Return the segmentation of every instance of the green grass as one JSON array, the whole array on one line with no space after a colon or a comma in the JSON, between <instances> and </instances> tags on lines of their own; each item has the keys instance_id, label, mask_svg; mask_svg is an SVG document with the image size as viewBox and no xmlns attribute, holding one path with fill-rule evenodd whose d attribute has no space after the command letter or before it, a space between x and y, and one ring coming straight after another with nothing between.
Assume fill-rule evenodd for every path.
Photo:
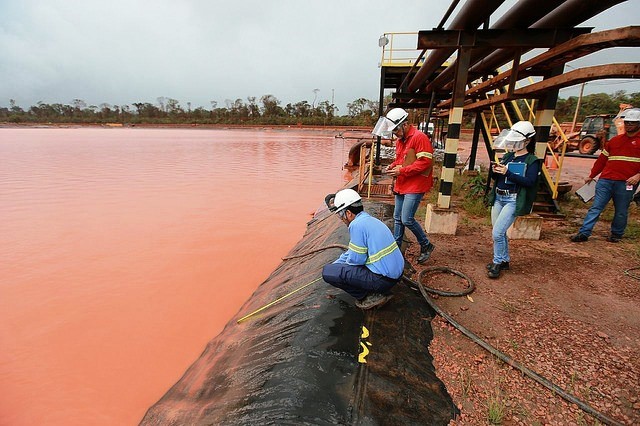
<instances>
[{"instance_id":1,"label":"green grass","mask_svg":"<svg viewBox=\"0 0 640 426\"><path fill-rule=\"evenodd\" d=\"M504 400L498 395L493 395L488 398L487 405L487 420L490 424L495 425L499 425L503 422L506 412L506 405Z\"/></svg>"},{"instance_id":2,"label":"green grass","mask_svg":"<svg viewBox=\"0 0 640 426\"><path fill-rule=\"evenodd\" d=\"M585 203L579 198L573 194L567 193L562 200L559 201L560 212L567 215L583 210L585 214L591 204L589 203Z\"/></svg>"},{"instance_id":3,"label":"green grass","mask_svg":"<svg viewBox=\"0 0 640 426\"><path fill-rule=\"evenodd\" d=\"M462 204L462 208L471 216L475 217L479 217L490 218L490 207L486 205L483 199L479 198L474 198L468 197L463 199Z\"/></svg>"},{"instance_id":4,"label":"green grass","mask_svg":"<svg viewBox=\"0 0 640 426\"><path fill-rule=\"evenodd\" d=\"M510 339L509 342L514 351L519 349L519 343L516 341L512 339Z\"/></svg>"},{"instance_id":5,"label":"green grass","mask_svg":"<svg viewBox=\"0 0 640 426\"><path fill-rule=\"evenodd\" d=\"M627 226L625 232L625 237L632 239L640 239L640 218L632 217L632 215L628 215L630 216L630 220L628 221Z\"/></svg>"},{"instance_id":6,"label":"green grass","mask_svg":"<svg viewBox=\"0 0 640 426\"><path fill-rule=\"evenodd\" d=\"M570 382L568 388L567 388L570 393L575 393L576 388L575 385L578 378L579 377L577 372L575 371L573 371L571 375Z\"/></svg>"}]
</instances>

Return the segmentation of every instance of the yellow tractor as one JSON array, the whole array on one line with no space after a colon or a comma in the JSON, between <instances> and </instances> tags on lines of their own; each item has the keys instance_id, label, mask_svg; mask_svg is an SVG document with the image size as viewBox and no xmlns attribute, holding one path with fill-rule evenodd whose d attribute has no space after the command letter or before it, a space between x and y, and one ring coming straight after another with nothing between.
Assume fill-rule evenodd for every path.
<instances>
[{"instance_id":1,"label":"yellow tractor","mask_svg":"<svg viewBox=\"0 0 640 426\"><path fill-rule=\"evenodd\" d=\"M594 154L597 150L601 149L608 140L617 135L616 127L613 121L616 116L611 114L598 114L596 115L590 115L586 117L576 138L569 140L569 145L575 146L581 154Z\"/></svg>"}]
</instances>

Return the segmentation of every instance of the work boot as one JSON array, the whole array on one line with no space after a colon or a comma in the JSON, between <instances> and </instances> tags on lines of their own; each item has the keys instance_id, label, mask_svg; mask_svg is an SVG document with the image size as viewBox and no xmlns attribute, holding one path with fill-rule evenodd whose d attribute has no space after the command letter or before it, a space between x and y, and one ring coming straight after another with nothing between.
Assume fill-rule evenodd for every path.
<instances>
[{"instance_id":1,"label":"work boot","mask_svg":"<svg viewBox=\"0 0 640 426\"><path fill-rule=\"evenodd\" d=\"M364 310L368 310L376 307L380 307L386 303L393 298L392 294L385 295L378 293L371 293L364 298L355 302L356 306Z\"/></svg>"},{"instance_id":2,"label":"work boot","mask_svg":"<svg viewBox=\"0 0 640 426\"><path fill-rule=\"evenodd\" d=\"M498 264L501 271L502 270L509 270L510 268L510 263L507 261L505 261ZM493 264L495 263L491 262L486 265L487 270L490 270Z\"/></svg>"},{"instance_id":3,"label":"work boot","mask_svg":"<svg viewBox=\"0 0 640 426\"><path fill-rule=\"evenodd\" d=\"M501 268L501 264L492 263L487 272L488 277L494 279L499 278L502 270Z\"/></svg>"},{"instance_id":4,"label":"work boot","mask_svg":"<svg viewBox=\"0 0 640 426\"><path fill-rule=\"evenodd\" d=\"M607 238L607 240L608 242L617 243L621 241L622 240L622 236L614 235L615 234L610 234Z\"/></svg>"},{"instance_id":5,"label":"work boot","mask_svg":"<svg viewBox=\"0 0 640 426\"><path fill-rule=\"evenodd\" d=\"M428 243L427 245L421 247L421 251L417 261L418 264L422 264L426 262L430 257L431 254L435 248L435 247L432 243Z\"/></svg>"},{"instance_id":6,"label":"work boot","mask_svg":"<svg viewBox=\"0 0 640 426\"><path fill-rule=\"evenodd\" d=\"M581 233L578 233L570 238L571 241L574 242L584 242L588 241L589 237L589 236L586 235Z\"/></svg>"}]
</instances>

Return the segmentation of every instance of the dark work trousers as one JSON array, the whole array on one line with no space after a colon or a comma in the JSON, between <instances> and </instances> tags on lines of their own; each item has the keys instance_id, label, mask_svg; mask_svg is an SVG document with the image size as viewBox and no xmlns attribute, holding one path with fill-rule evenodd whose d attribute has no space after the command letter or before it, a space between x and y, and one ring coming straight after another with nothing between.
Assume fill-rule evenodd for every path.
<instances>
[{"instance_id":1,"label":"dark work trousers","mask_svg":"<svg viewBox=\"0 0 640 426\"><path fill-rule=\"evenodd\" d=\"M358 300L362 299L371 293L375 293L388 294L390 290L398 281L398 279L394 279L373 273L364 265L330 264L324 266L323 271L323 280L329 284L345 291Z\"/></svg>"}]
</instances>

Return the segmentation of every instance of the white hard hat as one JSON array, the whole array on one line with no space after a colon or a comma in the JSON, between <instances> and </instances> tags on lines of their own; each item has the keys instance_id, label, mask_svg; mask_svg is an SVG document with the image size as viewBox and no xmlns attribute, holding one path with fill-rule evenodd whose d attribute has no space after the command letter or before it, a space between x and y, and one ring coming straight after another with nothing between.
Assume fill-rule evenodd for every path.
<instances>
[{"instance_id":1,"label":"white hard hat","mask_svg":"<svg viewBox=\"0 0 640 426\"><path fill-rule=\"evenodd\" d=\"M372 132L373 135L386 139L391 139L393 136L393 131L400 125L405 122L409 115L403 108L393 108L385 116L381 116L376 123Z\"/></svg>"},{"instance_id":2,"label":"white hard hat","mask_svg":"<svg viewBox=\"0 0 640 426\"><path fill-rule=\"evenodd\" d=\"M511 129L505 129L495 138L493 147L496 149L504 149L508 151L513 150L520 150L526 145L526 141L536 134L534 127L529 121L519 121L512 126Z\"/></svg>"},{"instance_id":3,"label":"white hard hat","mask_svg":"<svg viewBox=\"0 0 640 426\"><path fill-rule=\"evenodd\" d=\"M636 122L640 121L640 108L632 108L624 110L620 115L620 118L624 120L622 121Z\"/></svg>"},{"instance_id":4,"label":"white hard hat","mask_svg":"<svg viewBox=\"0 0 640 426\"><path fill-rule=\"evenodd\" d=\"M386 114L386 118L392 122L393 122L393 126L388 130L393 130L403 123L407 119L409 114L404 109L400 108L393 108Z\"/></svg>"},{"instance_id":5,"label":"white hard hat","mask_svg":"<svg viewBox=\"0 0 640 426\"><path fill-rule=\"evenodd\" d=\"M361 203L361 197L357 192L352 189L344 189L336 193L333 204L335 209L336 213L341 211L354 204Z\"/></svg>"},{"instance_id":6,"label":"white hard hat","mask_svg":"<svg viewBox=\"0 0 640 426\"><path fill-rule=\"evenodd\" d=\"M533 137L536 133L534 128L532 124L528 121L519 121L512 126L508 135L507 139L511 141L519 141Z\"/></svg>"}]
</instances>

